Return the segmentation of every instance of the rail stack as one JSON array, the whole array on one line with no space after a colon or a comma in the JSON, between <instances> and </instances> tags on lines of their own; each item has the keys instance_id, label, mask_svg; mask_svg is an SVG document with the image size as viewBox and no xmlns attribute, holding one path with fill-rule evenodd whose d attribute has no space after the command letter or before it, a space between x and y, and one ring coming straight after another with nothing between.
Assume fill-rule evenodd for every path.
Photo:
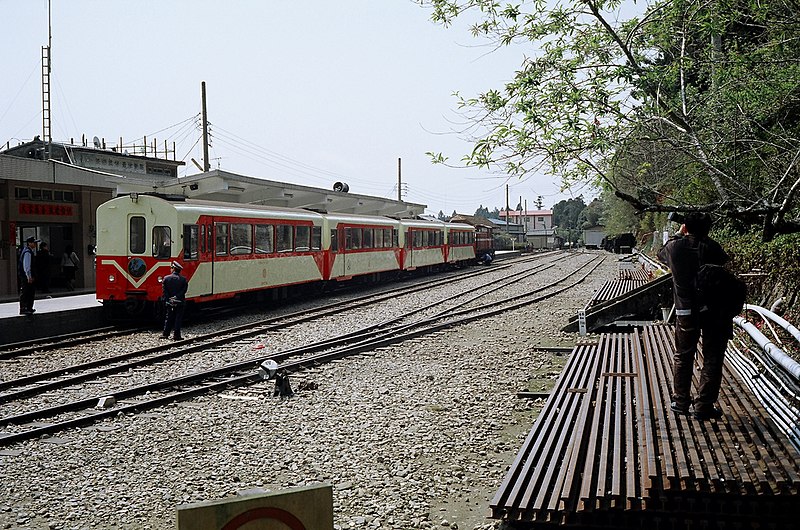
<instances>
[{"instance_id":1,"label":"rail stack","mask_svg":"<svg viewBox=\"0 0 800 530\"><path fill-rule=\"evenodd\" d=\"M800 456L734 372L726 368L720 400L724 418L703 423L669 410L673 350L672 327L655 324L630 333L601 334L596 342L577 345L541 413L491 503L492 516L520 528L610 528L651 526L657 528L796 528L800 495Z\"/></svg>"},{"instance_id":2,"label":"rail stack","mask_svg":"<svg viewBox=\"0 0 800 530\"><path fill-rule=\"evenodd\" d=\"M617 278L606 281L594 294L586 307L591 307L598 304L616 299L638 288L652 280L652 274L648 273L645 269L630 262L621 263L618 271Z\"/></svg>"}]
</instances>

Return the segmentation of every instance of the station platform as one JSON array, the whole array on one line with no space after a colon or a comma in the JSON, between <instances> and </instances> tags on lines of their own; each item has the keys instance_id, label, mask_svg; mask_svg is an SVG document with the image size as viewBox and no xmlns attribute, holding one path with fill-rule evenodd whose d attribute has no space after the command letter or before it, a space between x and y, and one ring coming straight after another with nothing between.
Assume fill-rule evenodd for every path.
<instances>
[{"instance_id":1,"label":"station platform","mask_svg":"<svg viewBox=\"0 0 800 530\"><path fill-rule=\"evenodd\" d=\"M25 341L89 329L104 325L103 307L96 299L94 289L77 289L73 291L55 291L51 293L36 293L34 307L36 311L33 315L19 315L19 298L7 297L0 299L0 344Z\"/></svg>"}]
</instances>

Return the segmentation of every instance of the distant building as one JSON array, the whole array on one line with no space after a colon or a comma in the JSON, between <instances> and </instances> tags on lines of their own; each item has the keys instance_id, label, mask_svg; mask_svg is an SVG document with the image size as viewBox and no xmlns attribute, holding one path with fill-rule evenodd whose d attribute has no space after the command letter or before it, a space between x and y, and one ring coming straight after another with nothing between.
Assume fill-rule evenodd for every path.
<instances>
[{"instance_id":1,"label":"distant building","mask_svg":"<svg viewBox=\"0 0 800 530\"><path fill-rule=\"evenodd\" d=\"M606 237L605 226L595 226L593 227L585 228L583 232L584 238L584 246L588 248L603 249Z\"/></svg>"},{"instance_id":2,"label":"distant building","mask_svg":"<svg viewBox=\"0 0 800 530\"><path fill-rule=\"evenodd\" d=\"M512 210L507 212L503 210L500 213L500 218L504 223L507 215L510 223L520 224L525 228L527 232L538 230L550 229L554 227L552 220L553 214L552 210L534 210L524 211Z\"/></svg>"},{"instance_id":3,"label":"distant building","mask_svg":"<svg viewBox=\"0 0 800 530\"><path fill-rule=\"evenodd\" d=\"M523 244L525 239L525 227L522 225L510 222L508 224L505 220L491 219L487 219L495 231L496 232L506 232L513 239L516 244Z\"/></svg>"},{"instance_id":4,"label":"distant building","mask_svg":"<svg viewBox=\"0 0 800 530\"><path fill-rule=\"evenodd\" d=\"M106 149L99 139L94 147L53 142L49 145L37 136L34 140L8 148L0 153L4 155L37 160L53 160L80 167L128 177L157 179L172 178L177 178L179 166L184 166L185 162L158 157L159 152L151 149L149 157L145 148L129 149L141 154L130 154L125 147L113 147ZM50 156L46 155L49 148Z\"/></svg>"}]
</instances>

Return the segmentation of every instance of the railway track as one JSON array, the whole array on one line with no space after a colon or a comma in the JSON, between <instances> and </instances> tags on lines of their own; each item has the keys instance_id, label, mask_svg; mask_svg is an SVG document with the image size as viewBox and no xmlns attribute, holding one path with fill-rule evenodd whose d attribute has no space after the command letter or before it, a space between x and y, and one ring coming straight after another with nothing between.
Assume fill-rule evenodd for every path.
<instances>
[{"instance_id":1,"label":"railway track","mask_svg":"<svg viewBox=\"0 0 800 530\"><path fill-rule=\"evenodd\" d=\"M426 308L402 317L390 319L338 337L267 355L262 355L185 375L156 381L124 389L107 391L88 397L73 399L69 402L14 414L0 419L0 427L14 430L0 437L0 445L6 445L75 427L87 425L115 415L150 409L228 387L257 383L263 380L255 369L265 360L272 359L280 363L280 371L289 374L307 367L412 339L450 327L490 316L552 297L583 281L603 260L596 258L586 261L560 279L525 293L481 304L475 302L493 291L497 291L554 266L556 261L568 256L562 255L552 262L541 263L528 270L512 274L505 278L487 283L487 290L464 297L463 293L439 300L434 315L417 316L432 310ZM35 384L30 380L7 382L1 387L7 391L0 397L6 403L76 385L115 373L142 367L201 350L229 348L246 348L254 338L267 332L277 323L271 322L254 327L249 325L244 329L224 330L212 336L176 343L171 351L155 352L145 360L139 359L125 365L114 365ZM297 316L294 323L307 322L308 318ZM99 411L93 409L100 404L110 407ZM381 293L382 297L394 297L396 293ZM360 300L354 304L377 303ZM453 303L459 296L465 299Z\"/></svg>"},{"instance_id":2,"label":"railway track","mask_svg":"<svg viewBox=\"0 0 800 530\"><path fill-rule=\"evenodd\" d=\"M29 355L57 351L64 348L102 342L111 339L145 331L152 327L116 325L24 341L4 344L0 345L0 360L7 360ZM523 256L503 260L503 264L496 264L491 268L475 271L460 273L453 277L426 280L418 284L432 286L444 282L457 281L458 278L466 278L508 268L514 264L530 262L564 253L556 251L542 253L531 256ZM210 313L203 313L199 320L204 321L228 315L241 313L255 308L258 304L250 304L233 309L229 308L222 309L218 308ZM390 288L387 292L401 294L407 290L415 287ZM327 298L342 296L342 292L338 290L327 294ZM370 294L362 297L366 299L374 295Z\"/></svg>"}]
</instances>

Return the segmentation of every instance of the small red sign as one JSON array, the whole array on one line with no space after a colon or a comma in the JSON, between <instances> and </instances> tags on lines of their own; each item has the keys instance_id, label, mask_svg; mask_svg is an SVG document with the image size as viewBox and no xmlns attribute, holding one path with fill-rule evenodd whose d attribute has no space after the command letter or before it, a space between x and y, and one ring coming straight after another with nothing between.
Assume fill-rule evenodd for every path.
<instances>
[{"instance_id":1,"label":"small red sign","mask_svg":"<svg viewBox=\"0 0 800 530\"><path fill-rule=\"evenodd\" d=\"M73 216L73 206L65 204L26 203L21 202L19 205L19 214L26 215L53 216Z\"/></svg>"}]
</instances>

